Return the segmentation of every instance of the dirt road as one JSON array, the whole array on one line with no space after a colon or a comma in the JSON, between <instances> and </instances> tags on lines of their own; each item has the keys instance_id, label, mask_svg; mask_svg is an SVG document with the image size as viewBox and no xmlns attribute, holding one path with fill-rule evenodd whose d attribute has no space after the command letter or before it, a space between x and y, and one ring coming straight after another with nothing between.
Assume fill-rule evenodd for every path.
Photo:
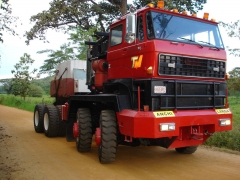
<instances>
[{"instance_id":1,"label":"dirt road","mask_svg":"<svg viewBox=\"0 0 240 180\"><path fill-rule=\"evenodd\" d=\"M0 105L0 179L17 180L15 179L26 180L30 180L34 179L39 180L73 180L77 179L84 180L152 180L176 180L201 180L240 180L240 155L217 151L201 147L193 155L184 155L176 153L174 150L167 150L160 147L147 147L143 146L137 147L118 146L116 161L112 164L103 165L98 162L97 148L94 143L91 152L85 153L78 153L74 142L66 142L64 138L48 138L43 134L36 134L33 127L33 113L3 106Z\"/></svg>"}]
</instances>

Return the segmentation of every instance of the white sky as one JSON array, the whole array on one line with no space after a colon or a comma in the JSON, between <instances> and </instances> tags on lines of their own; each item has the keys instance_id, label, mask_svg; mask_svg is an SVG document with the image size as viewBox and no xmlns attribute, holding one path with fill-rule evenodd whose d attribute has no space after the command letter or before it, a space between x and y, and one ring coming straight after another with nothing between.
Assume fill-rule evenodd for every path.
<instances>
[{"instance_id":1,"label":"white sky","mask_svg":"<svg viewBox=\"0 0 240 180\"><path fill-rule=\"evenodd\" d=\"M30 45L26 46L25 42L26 38L22 36L24 32L29 30L32 26L29 20L31 16L43 11L49 9L49 4L50 0L10 0L13 10L13 15L18 16L23 24L18 26L16 29L21 36L22 37L13 36L7 33L4 33L4 43L0 45L0 52L1 56L0 67L0 79L8 78L12 77L11 70L13 70L15 64L19 62L20 57L25 53L31 54L31 58L35 60L35 63L33 64L33 68L38 68L43 65L43 61L47 58L47 54L38 54L35 52L42 50L49 49L58 50L62 44L66 43L68 36L61 33L57 33L54 31L49 31L47 37L50 43L43 43L42 41L36 40L30 41ZM240 0L208 0L204 7L204 11L198 12L198 17L202 17L204 12L209 12L210 18L214 18L218 21L233 22L240 19L239 10ZM220 28L221 33L225 46L228 46L232 48L240 48L240 40L238 39L229 38L223 28ZM235 67L240 67L240 58L228 55L227 71L231 70Z\"/></svg>"}]
</instances>

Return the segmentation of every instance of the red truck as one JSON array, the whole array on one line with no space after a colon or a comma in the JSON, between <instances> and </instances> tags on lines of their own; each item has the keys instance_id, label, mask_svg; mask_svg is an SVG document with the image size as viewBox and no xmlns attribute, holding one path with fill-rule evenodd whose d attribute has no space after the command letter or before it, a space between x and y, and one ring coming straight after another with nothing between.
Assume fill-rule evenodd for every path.
<instances>
[{"instance_id":1,"label":"red truck","mask_svg":"<svg viewBox=\"0 0 240 180\"><path fill-rule=\"evenodd\" d=\"M115 161L117 145L140 146L138 145L159 146L166 148L175 148L177 152L188 154L194 153L200 145L216 132L232 130L232 114L229 108L228 101L226 66L227 61L226 54L217 23L213 20L208 20L208 14L204 13L204 18L199 18L194 15L189 15L185 12L180 13L176 10L165 10L160 1L156 8L152 3L138 10L131 8L129 13L121 17L110 25L110 33L95 33L99 38L97 42L89 41L85 43L90 47L87 53L87 61L68 61L58 65L56 77L51 83L51 95L57 99L53 105L36 105L34 113L34 125L36 132L44 132L47 137L61 136L66 135L66 141L75 141L78 152L90 151L93 138L98 146L98 154L100 163L110 163Z\"/></svg>"}]
</instances>

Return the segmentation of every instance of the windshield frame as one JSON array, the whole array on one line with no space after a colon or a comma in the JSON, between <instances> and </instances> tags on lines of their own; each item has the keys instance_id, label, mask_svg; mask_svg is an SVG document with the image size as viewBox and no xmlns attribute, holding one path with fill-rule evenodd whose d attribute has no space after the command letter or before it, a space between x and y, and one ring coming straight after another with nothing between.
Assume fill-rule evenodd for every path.
<instances>
[{"instance_id":1,"label":"windshield frame","mask_svg":"<svg viewBox=\"0 0 240 180\"><path fill-rule=\"evenodd\" d=\"M146 12L146 30L147 36L149 40L154 39L169 41L174 42L178 42L190 44L197 44L201 46L205 46L218 49L224 49L224 45L222 39L217 23L216 24L209 22L209 23L201 21L197 19L189 18L176 15L175 14L151 10Z\"/></svg>"}]
</instances>

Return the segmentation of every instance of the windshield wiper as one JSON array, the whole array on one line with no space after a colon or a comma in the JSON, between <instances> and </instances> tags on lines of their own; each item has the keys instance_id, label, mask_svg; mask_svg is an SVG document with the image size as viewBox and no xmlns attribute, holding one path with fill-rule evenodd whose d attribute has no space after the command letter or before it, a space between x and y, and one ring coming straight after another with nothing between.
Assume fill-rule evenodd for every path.
<instances>
[{"instance_id":1,"label":"windshield wiper","mask_svg":"<svg viewBox=\"0 0 240 180\"><path fill-rule=\"evenodd\" d=\"M193 40L181 37L178 38L180 39L187 40L191 42L193 42L197 44L202 48L204 47L199 43Z\"/></svg>"},{"instance_id":2,"label":"windshield wiper","mask_svg":"<svg viewBox=\"0 0 240 180\"><path fill-rule=\"evenodd\" d=\"M200 42L213 46L213 48L217 48L215 49L219 50L221 49L216 46L208 42L201 41L197 41Z\"/></svg>"}]
</instances>

